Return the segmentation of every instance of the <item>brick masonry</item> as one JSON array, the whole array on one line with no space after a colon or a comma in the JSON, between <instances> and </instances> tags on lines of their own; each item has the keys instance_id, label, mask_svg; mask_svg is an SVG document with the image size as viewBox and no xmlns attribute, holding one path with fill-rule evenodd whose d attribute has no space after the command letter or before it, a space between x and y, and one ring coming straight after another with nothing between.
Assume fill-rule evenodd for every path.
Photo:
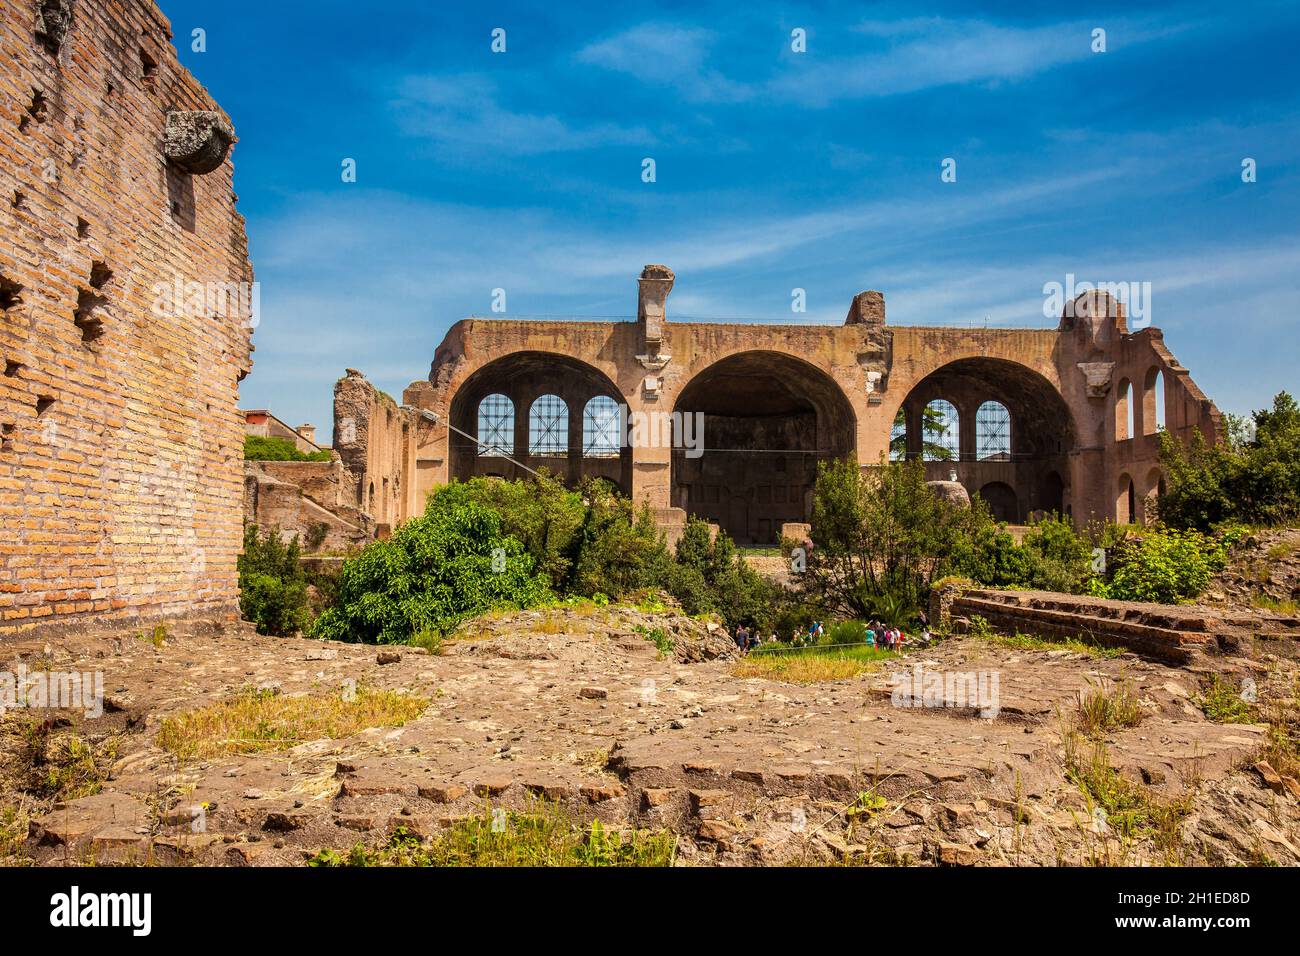
<instances>
[{"instance_id":1,"label":"brick masonry","mask_svg":"<svg viewBox=\"0 0 1300 956\"><path fill-rule=\"evenodd\" d=\"M853 455L867 468L889 453L896 417L906 421L906 455L922 456L923 412L931 401L946 399L959 411L957 460L926 462L928 479L959 482L970 497L979 493L1002 519L1016 525L1051 511L1068 515L1080 524L1101 520L1148 522L1163 490L1159 430L1188 441L1197 431L1212 443L1221 434L1221 414L1168 349L1159 328L1129 328L1124 306L1107 291L1087 290L1063 306L1057 328L978 328L890 326L882 292L864 291L854 298L842 326L672 322L668 299L676 277L665 265L649 265L639 277L635 322L466 318L453 325L437 348L428 379L411 383L394 415L368 416L360 375L350 375L358 402L341 405L336 389L335 430L347 421L354 454L348 466L376 496L360 492L359 507L390 524L421 511L427 491L451 480L480 475L513 478L544 467L575 485L581 478L602 478L651 508L664 528L680 528L689 512L717 524L742 543L774 544L783 525L807 522L817 461ZM694 458L664 441L626 441L614 456L584 450L585 410L596 401L612 401L630 416L703 415L706 453ZM531 410L543 398L567 418L567 448L530 448ZM978 451L979 411L986 401L999 402L1009 414L1008 450L989 456ZM511 448L509 459L478 447L479 412L490 397ZM561 415L551 412L552 428L563 430Z\"/></svg>"},{"instance_id":2,"label":"brick masonry","mask_svg":"<svg viewBox=\"0 0 1300 956\"><path fill-rule=\"evenodd\" d=\"M243 422L237 409L238 382L252 367L248 300L216 301L212 291L253 288L244 222L237 210L228 155L230 124L200 84L178 63L167 18L148 0L0 0L0 214L7 219L0 244L0 344L5 370L0 382L0 633L94 616L124 617L236 612L241 523ZM189 123L169 130L169 113ZM59 19L68 9L72 15L65 32Z\"/></svg>"}]
</instances>

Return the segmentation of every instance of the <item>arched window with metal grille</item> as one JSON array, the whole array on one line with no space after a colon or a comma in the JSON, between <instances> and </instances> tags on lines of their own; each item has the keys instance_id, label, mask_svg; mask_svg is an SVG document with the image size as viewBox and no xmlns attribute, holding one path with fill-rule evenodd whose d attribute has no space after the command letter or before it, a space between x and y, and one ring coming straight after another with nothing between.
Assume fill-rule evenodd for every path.
<instances>
[{"instance_id":1,"label":"arched window with metal grille","mask_svg":"<svg viewBox=\"0 0 1300 956\"><path fill-rule=\"evenodd\" d=\"M924 459L928 461L955 461L959 459L960 444L959 413L953 404L943 399L935 399L927 404L923 413Z\"/></svg>"},{"instance_id":2,"label":"arched window with metal grille","mask_svg":"<svg viewBox=\"0 0 1300 956\"><path fill-rule=\"evenodd\" d=\"M986 401L979 406L976 415L976 456L978 460L1011 460L1011 416L1006 406L996 401Z\"/></svg>"},{"instance_id":3,"label":"arched window with metal grille","mask_svg":"<svg viewBox=\"0 0 1300 956\"><path fill-rule=\"evenodd\" d=\"M506 395L495 393L487 396L479 403L477 432L479 441L478 454L484 457L495 457L508 456L514 454L514 434L515 412L513 403Z\"/></svg>"},{"instance_id":4,"label":"arched window with metal grille","mask_svg":"<svg viewBox=\"0 0 1300 956\"><path fill-rule=\"evenodd\" d=\"M621 417L619 404L607 396L595 396L584 407L583 428L583 457L600 458L609 458L618 457L621 451L620 428Z\"/></svg>"},{"instance_id":5,"label":"arched window with metal grille","mask_svg":"<svg viewBox=\"0 0 1300 956\"><path fill-rule=\"evenodd\" d=\"M568 408L563 399L553 394L545 394L536 399L531 406L529 421L529 454L539 456L554 456L568 454L568 425L569 417Z\"/></svg>"},{"instance_id":6,"label":"arched window with metal grille","mask_svg":"<svg viewBox=\"0 0 1300 956\"><path fill-rule=\"evenodd\" d=\"M906 413L904 409L900 408L896 415L891 428L889 450L889 461L902 461L906 459L907 451L907 430Z\"/></svg>"}]
</instances>

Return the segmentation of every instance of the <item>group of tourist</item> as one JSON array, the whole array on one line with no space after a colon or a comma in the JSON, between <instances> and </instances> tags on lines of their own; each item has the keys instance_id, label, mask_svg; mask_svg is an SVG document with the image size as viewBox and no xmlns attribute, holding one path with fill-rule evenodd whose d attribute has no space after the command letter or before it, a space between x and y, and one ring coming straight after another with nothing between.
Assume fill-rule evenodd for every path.
<instances>
[{"instance_id":1,"label":"group of tourist","mask_svg":"<svg viewBox=\"0 0 1300 956\"><path fill-rule=\"evenodd\" d=\"M739 649L746 652L760 646L765 642L756 625L753 629L741 624L737 629L734 639ZM766 643L776 643L778 639L776 634L772 632Z\"/></svg>"},{"instance_id":2,"label":"group of tourist","mask_svg":"<svg viewBox=\"0 0 1300 956\"><path fill-rule=\"evenodd\" d=\"M868 646L876 647L895 652L901 649L904 640L904 636L898 627L886 627L878 621L873 621L864 626L864 641Z\"/></svg>"},{"instance_id":3,"label":"group of tourist","mask_svg":"<svg viewBox=\"0 0 1300 956\"><path fill-rule=\"evenodd\" d=\"M899 652L908 639L899 627L885 625L876 619L863 625L863 643L871 647L876 647L893 652ZM765 644L776 644L780 640L774 631L765 640L756 626L752 628L746 625L739 625L733 639L740 651L747 652ZM790 634L789 645L793 647L813 646L819 644L825 633L824 622L814 619L806 629L797 628ZM928 644L930 640L928 618L922 611L918 617L920 631L918 641L923 644Z\"/></svg>"}]
</instances>

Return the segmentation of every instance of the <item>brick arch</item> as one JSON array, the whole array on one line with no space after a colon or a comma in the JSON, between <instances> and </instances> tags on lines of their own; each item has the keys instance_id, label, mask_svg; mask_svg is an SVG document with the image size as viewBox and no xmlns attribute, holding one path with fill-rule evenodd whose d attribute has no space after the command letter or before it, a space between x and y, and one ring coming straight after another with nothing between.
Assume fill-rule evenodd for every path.
<instances>
[{"instance_id":1,"label":"brick arch","mask_svg":"<svg viewBox=\"0 0 1300 956\"><path fill-rule=\"evenodd\" d=\"M599 458L583 456L583 411L593 397L606 396L618 403L626 403L622 391L602 370L573 356L531 349L510 352L478 366L472 373L465 375L447 401L447 419L455 429L448 439L449 477L462 479L488 474L510 478L526 477L528 470L546 468L574 486L585 477L601 477L627 493L631 491L631 450L623 447L617 457ZM504 395L514 405L514 437L512 454L508 457L482 455L472 436L477 437L477 419L480 402L488 395ZM557 395L567 408L567 450L558 454L532 454L529 442L530 411L539 397Z\"/></svg>"},{"instance_id":2,"label":"brick arch","mask_svg":"<svg viewBox=\"0 0 1300 956\"><path fill-rule=\"evenodd\" d=\"M774 543L781 537L783 525L808 521L812 488L819 461L854 455L857 416L848 395L834 376L801 357L769 349L735 350L699 369L676 392L672 410L675 422L702 423L703 446L695 456L675 438L672 456L672 506L720 525L740 543Z\"/></svg>"},{"instance_id":3,"label":"brick arch","mask_svg":"<svg viewBox=\"0 0 1300 956\"><path fill-rule=\"evenodd\" d=\"M933 480L950 478L953 472L973 497L987 487L999 490L1005 520L1023 520L1029 513L1060 511L1065 507L1063 474L1068 474L1077 433L1073 411L1054 381L1030 366L1010 359L976 356L946 362L915 383L905 395L895 394L887 420L891 425L900 409L907 423L907 457L922 458L924 450L923 411L934 400L948 400L958 409L958 456L956 461L926 461L927 476ZM1010 454L981 459L977 449L978 409L988 401L1003 405L1011 416Z\"/></svg>"}]
</instances>

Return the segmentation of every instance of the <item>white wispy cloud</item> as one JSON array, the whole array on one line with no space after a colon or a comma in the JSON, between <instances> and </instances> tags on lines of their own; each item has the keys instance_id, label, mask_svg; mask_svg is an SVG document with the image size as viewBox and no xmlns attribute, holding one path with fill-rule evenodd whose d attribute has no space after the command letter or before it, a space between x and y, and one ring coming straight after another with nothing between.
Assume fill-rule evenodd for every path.
<instances>
[{"instance_id":1,"label":"white wispy cloud","mask_svg":"<svg viewBox=\"0 0 1300 956\"><path fill-rule=\"evenodd\" d=\"M644 127L597 121L579 122L555 114L513 109L503 103L496 81L480 74L463 74L408 76L401 80L392 105L401 131L465 153L497 152L520 156L591 149L632 143L649 144L655 139Z\"/></svg>"},{"instance_id":2,"label":"white wispy cloud","mask_svg":"<svg viewBox=\"0 0 1300 956\"><path fill-rule=\"evenodd\" d=\"M861 39L859 51L845 52L845 43L824 43L815 30L809 35L807 52L795 55L787 48L782 56L757 65L747 60L730 76L723 64L736 53L735 37L725 44L716 31L646 22L621 31L580 49L577 62L627 74L648 85L669 88L691 102L788 102L810 107L825 107L837 102L892 96L952 85L1012 82L1092 57L1092 21L1068 21L1028 25L935 17L864 21L851 29ZM1107 20L1107 49L1130 47L1199 26L1195 24L1157 26L1130 20Z\"/></svg>"},{"instance_id":3,"label":"white wispy cloud","mask_svg":"<svg viewBox=\"0 0 1300 956\"><path fill-rule=\"evenodd\" d=\"M627 74L645 83L689 91L692 98L701 102L723 102L743 100L753 96L754 90L747 84L730 79L707 64L719 35L714 31L698 27L682 27L659 23L642 23L584 47L574 56L577 62Z\"/></svg>"}]
</instances>

